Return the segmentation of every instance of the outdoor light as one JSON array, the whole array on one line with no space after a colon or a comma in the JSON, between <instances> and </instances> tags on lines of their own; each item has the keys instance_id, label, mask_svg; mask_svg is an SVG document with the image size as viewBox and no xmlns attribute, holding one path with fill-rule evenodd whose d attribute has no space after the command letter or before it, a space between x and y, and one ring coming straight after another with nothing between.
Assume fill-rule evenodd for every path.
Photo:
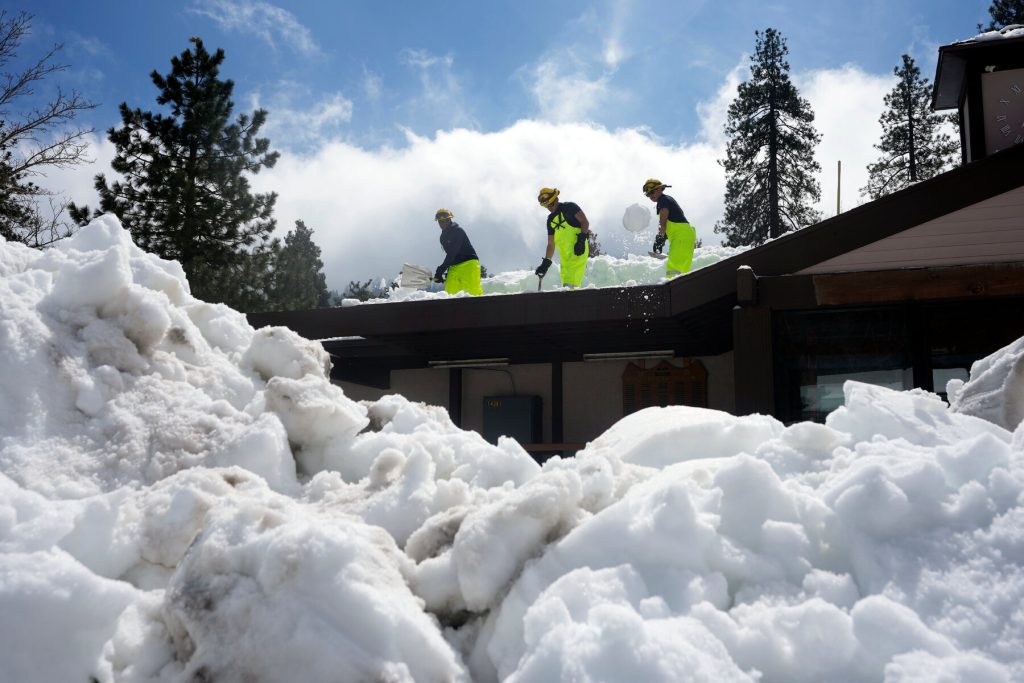
<instances>
[{"instance_id":1,"label":"outdoor light","mask_svg":"<svg viewBox=\"0 0 1024 683\"><path fill-rule=\"evenodd\" d=\"M641 351L583 354L583 360L588 362L607 361L636 360L647 360L670 359L675 356L674 350L656 350L654 351Z\"/></svg>"},{"instance_id":2,"label":"outdoor light","mask_svg":"<svg viewBox=\"0 0 1024 683\"><path fill-rule=\"evenodd\" d=\"M432 368L443 368L447 369L454 368L474 368L485 367L506 366L510 363L508 358L481 358L477 359L447 360L434 360L428 361L428 365Z\"/></svg>"}]
</instances>

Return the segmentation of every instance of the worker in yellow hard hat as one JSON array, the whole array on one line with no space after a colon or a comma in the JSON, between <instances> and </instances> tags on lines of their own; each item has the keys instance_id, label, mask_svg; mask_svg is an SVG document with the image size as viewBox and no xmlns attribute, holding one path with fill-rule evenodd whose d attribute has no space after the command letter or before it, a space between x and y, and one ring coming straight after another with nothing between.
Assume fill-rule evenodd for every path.
<instances>
[{"instance_id":1,"label":"worker in yellow hard hat","mask_svg":"<svg viewBox=\"0 0 1024 683\"><path fill-rule=\"evenodd\" d=\"M560 257L561 283L567 287L577 287L581 285L589 254L589 238L590 228L588 219L580 207L574 203L559 200L559 190L555 188L542 188L538 195L538 203L550 212L546 222L548 238L545 256L535 272L542 279L552 263L551 258L557 245Z\"/></svg>"},{"instance_id":2,"label":"worker in yellow hard hat","mask_svg":"<svg viewBox=\"0 0 1024 683\"><path fill-rule=\"evenodd\" d=\"M643 192L651 201L655 202L659 225L653 248L654 253L661 254L667 241L669 245L668 257L666 261L666 275L671 276L689 272L691 268L696 242L696 232L694 227L689 224L681 207L674 198L664 193L664 189L672 186L662 183L659 179L650 178L643 184Z\"/></svg>"},{"instance_id":3,"label":"worker in yellow hard hat","mask_svg":"<svg viewBox=\"0 0 1024 683\"><path fill-rule=\"evenodd\" d=\"M465 231L457 223L453 222L454 212L442 207L435 214L435 220L441 230L440 241L446 255L444 262L435 270L434 282L445 282L445 292L452 294L464 291L472 295L482 295L481 269L478 257Z\"/></svg>"}]
</instances>

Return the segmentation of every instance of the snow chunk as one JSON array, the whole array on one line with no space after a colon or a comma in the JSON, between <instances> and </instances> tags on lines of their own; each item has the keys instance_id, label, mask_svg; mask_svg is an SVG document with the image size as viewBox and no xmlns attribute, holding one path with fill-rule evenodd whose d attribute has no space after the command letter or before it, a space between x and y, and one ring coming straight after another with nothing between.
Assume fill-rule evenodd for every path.
<instances>
[{"instance_id":1,"label":"snow chunk","mask_svg":"<svg viewBox=\"0 0 1024 683\"><path fill-rule=\"evenodd\" d=\"M980 417L1011 431L1024 421L1024 337L974 363L967 383L957 380L951 380L948 389L951 409L958 413Z\"/></svg>"}]
</instances>

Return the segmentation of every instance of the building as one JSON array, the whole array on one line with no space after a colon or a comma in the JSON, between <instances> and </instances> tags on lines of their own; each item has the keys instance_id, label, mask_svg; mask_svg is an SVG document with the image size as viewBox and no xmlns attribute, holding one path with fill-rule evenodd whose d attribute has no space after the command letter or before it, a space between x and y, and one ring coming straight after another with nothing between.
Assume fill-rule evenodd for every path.
<instances>
[{"instance_id":1,"label":"building","mask_svg":"<svg viewBox=\"0 0 1024 683\"><path fill-rule=\"evenodd\" d=\"M933 101L936 108L960 108L965 165L728 259L658 285L397 303L250 316L253 325L282 324L322 343L334 360L333 377L353 399L372 399L389 392L447 407L455 423L493 437L499 432L515 434L535 455L573 451L631 411L650 405L691 404L742 414L761 412L785 421L818 420L842 402L842 382L851 378L904 390L916 387L942 393L949 378L965 378L972 362L1024 335L1024 143L1024 34L960 43L941 48Z\"/></svg>"}]
</instances>

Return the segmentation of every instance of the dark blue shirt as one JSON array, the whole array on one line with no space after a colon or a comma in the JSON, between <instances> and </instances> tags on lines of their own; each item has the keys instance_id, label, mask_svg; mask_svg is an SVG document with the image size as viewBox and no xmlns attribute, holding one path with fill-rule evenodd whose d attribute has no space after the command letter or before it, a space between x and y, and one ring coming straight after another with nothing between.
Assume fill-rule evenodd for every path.
<instances>
[{"instance_id":1,"label":"dark blue shirt","mask_svg":"<svg viewBox=\"0 0 1024 683\"><path fill-rule=\"evenodd\" d=\"M458 224L453 222L449 227L443 229L440 236L440 242L446 254L446 258L440 267L445 270L450 266L472 260L478 260L478 257L466 233Z\"/></svg>"},{"instance_id":2,"label":"dark blue shirt","mask_svg":"<svg viewBox=\"0 0 1024 683\"><path fill-rule=\"evenodd\" d=\"M656 203L656 212L660 215L661 209L668 208L668 221L676 223L688 223L684 213L677 201L673 198L663 193Z\"/></svg>"}]
</instances>

